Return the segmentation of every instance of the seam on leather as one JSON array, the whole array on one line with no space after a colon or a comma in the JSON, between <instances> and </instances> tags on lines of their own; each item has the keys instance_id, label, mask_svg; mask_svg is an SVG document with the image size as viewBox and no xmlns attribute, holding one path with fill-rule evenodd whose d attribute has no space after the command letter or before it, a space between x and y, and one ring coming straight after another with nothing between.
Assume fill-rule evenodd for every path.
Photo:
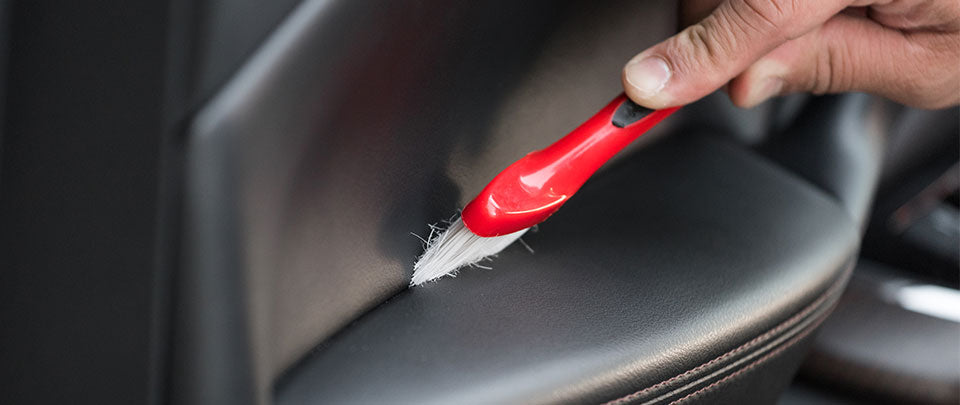
<instances>
[{"instance_id":1,"label":"seam on leather","mask_svg":"<svg viewBox=\"0 0 960 405\"><path fill-rule=\"evenodd\" d=\"M792 347L818 328L829 316L830 311L826 311L817 320L806 327L807 328L776 349L755 360L749 364L725 377L669 403L669 405L676 405L695 398L711 391L723 384L732 380L750 371L786 350Z\"/></svg>"},{"instance_id":2,"label":"seam on leather","mask_svg":"<svg viewBox=\"0 0 960 405\"><path fill-rule=\"evenodd\" d=\"M713 371L707 371L704 376L697 378L697 376L691 377L697 379L671 391L662 394L657 398L646 400L643 404L660 404L667 403L671 397L678 398L708 384L745 367L766 354L792 341L794 337L805 332L811 325L816 324L823 318L829 316L839 297L839 293L828 303L824 305L813 314L805 318L800 322L781 334L744 355Z\"/></svg>"},{"instance_id":3,"label":"seam on leather","mask_svg":"<svg viewBox=\"0 0 960 405\"><path fill-rule=\"evenodd\" d=\"M662 387L669 385L674 382L696 373L715 364L760 344L771 336L776 334L794 325L812 312L819 308L835 291L844 287L845 283L835 283L823 293L813 302L797 313L768 331L733 349L715 358L675 376L661 382L624 396L604 403L601 405L622 405L643 396L643 395Z\"/></svg>"}]
</instances>

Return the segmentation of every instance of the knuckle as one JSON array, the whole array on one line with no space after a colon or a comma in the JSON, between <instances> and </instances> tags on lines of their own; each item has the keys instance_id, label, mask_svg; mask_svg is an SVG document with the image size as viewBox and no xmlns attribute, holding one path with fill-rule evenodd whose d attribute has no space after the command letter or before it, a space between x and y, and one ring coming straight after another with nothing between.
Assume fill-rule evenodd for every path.
<instances>
[{"instance_id":1,"label":"knuckle","mask_svg":"<svg viewBox=\"0 0 960 405\"><path fill-rule=\"evenodd\" d=\"M814 72L811 77L812 81L808 86L811 92L815 94L821 94L834 93L853 89L853 80L858 76L855 71L856 67L846 47L840 44L827 46L823 51L818 53L814 67Z\"/></svg>"},{"instance_id":2,"label":"knuckle","mask_svg":"<svg viewBox=\"0 0 960 405\"><path fill-rule=\"evenodd\" d=\"M739 18L746 24L754 26L759 31L764 31L775 30L779 28L779 19L776 7L770 6L774 2L767 1L745 0L731 2L731 8Z\"/></svg>"},{"instance_id":3,"label":"knuckle","mask_svg":"<svg viewBox=\"0 0 960 405\"><path fill-rule=\"evenodd\" d=\"M737 0L724 3L711 14L696 25L690 26L686 36L688 41L696 45L703 51L706 58L712 61L722 61L729 60L762 44L773 43L782 43L787 39L780 27L784 18L779 10L787 10L767 5L759 6L764 0Z\"/></svg>"},{"instance_id":4,"label":"knuckle","mask_svg":"<svg viewBox=\"0 0 960 405\"><path fill-rule=\"evenodd\" d=\"M759 34L766 35L781 35L787 25L788 18L793 14L794 7L792 1L788 0L741 0L729 2L731 13L735 16L738 23L743 27L754 31Z\"/></svg>"},{"instance_id":5,"label":"knuckle","mask_svg":"<svg viewBox=\"0 0 960 405\"><path fill-rule=\"evenodd\" d=\"M704 22L700 22L685 29L677 36L675 41L670 41L665 51L674 69L679 72L693 72L707 64L715 63L718 59L719 51L715 42L711 39L708 29L704 26Z\"/></svg>"},{"instance_id":6,"label":"knuckle","mask_svg":"<svg viewBox=\"0 0 960 405\"><path fill-rule=\"evenodd\" d=\"M723 14L715 13L699 23L688 28L683 38L692 48L696 50L699 58L709 63L722 63L735 55L740 44L739 37L730 24L726 23Z\"/></svg>"}]
</instances>

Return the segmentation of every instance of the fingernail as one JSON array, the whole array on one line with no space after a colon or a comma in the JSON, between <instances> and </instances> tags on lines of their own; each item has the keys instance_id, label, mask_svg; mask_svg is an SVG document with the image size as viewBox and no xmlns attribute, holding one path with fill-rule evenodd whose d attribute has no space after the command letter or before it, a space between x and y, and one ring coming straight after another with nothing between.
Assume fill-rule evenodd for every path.
<instances>
[{"instance_id":1,"label":"fingernail","mask_svg":"<svg viewBox=\"0 0 960 405\"><path fill-rule=\"evenodd\" d=\"M655 56L651 56L638 61L629 63L625 68L625 73L626 81L637 90L645 95L650 96L657 94L664 88L671 76L671 72L669 67L663 59Z\"/></svg>"},{"instance_id":2,"label":"fingernail","mask_svg":"<svg viewBox=\"0 0 960 405\"><path fill-rule=\"evenodd\" d=\"M769 99L774 96L779 95L783 88L785 82L781 78L775 77L764 79L763 83L758 86L756 92L751 98L750 107L755 106Z\"/></svg>"}]
</instances>

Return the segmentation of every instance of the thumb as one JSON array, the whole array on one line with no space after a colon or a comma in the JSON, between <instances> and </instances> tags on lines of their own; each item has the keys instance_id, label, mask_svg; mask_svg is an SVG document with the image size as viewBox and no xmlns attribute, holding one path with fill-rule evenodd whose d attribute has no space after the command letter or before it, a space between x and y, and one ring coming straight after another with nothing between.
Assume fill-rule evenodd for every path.
<instances>
[{"instance_id":1,"label":"thumb","mask_svg":"<svg viewBox=\"0 0 960 405\"><path fill-rule=\"evenodd\" d=\"M764 55L785 42L798 37L810 31L844 8L849 0L806 1L786 0L727 0L703 20L632 58L623 69L622 78L626 94L637 103L650 108L662 108L690 103L718 89Z\"/></svg>"}]
</instances>

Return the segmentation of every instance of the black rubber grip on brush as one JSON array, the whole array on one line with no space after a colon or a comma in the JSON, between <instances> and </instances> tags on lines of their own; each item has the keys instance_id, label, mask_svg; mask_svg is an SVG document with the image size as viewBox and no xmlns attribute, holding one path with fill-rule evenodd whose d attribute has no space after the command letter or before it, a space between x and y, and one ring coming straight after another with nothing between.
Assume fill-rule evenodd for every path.
<instances>
[{"instance_id":1,"label":"black rubber grip on brush","mask_svg":"<svg viewBox=\"0 0 960 405\"><path fill-rule=\"evenodd\" d=\"M623 128L632 124L638 121L653 112L654 110L640 106L628 98L619 106L612 118L611 122L615 127Z\"/></svg>"}]
</instances>

